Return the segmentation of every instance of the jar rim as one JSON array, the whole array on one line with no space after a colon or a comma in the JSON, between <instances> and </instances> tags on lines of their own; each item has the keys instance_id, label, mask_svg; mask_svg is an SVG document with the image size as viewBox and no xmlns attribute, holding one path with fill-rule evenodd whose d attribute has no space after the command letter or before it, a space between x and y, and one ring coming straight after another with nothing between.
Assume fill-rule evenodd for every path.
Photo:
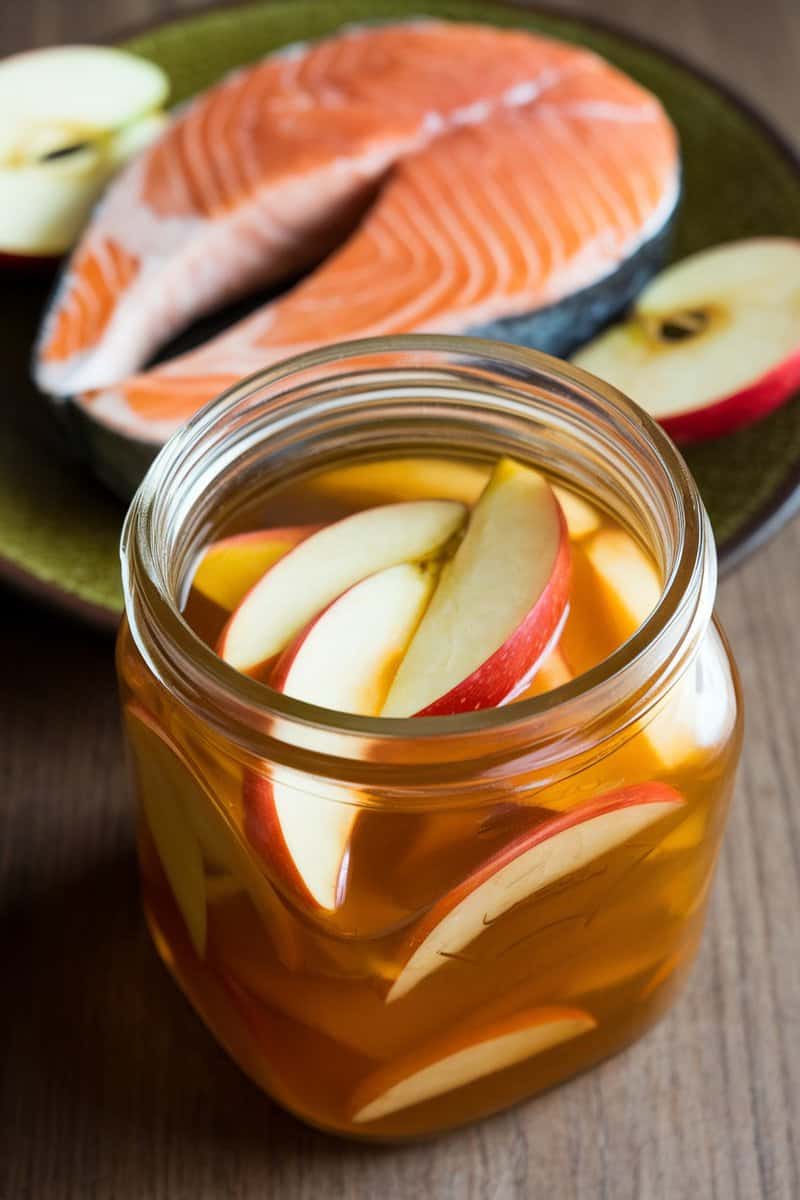
<instances>
[{"instance_id":1,"label":"jar rim","mask_svg":"<svg viewBox=\"0 0 800 1200\"><path fill-rule=\"evenodd\" d=\"M413 334L358 340L326 346L286 360L246 378L201 409L169 439L154 460L128 510L120 543L125 604L132 635L148 666L168 688L242 744L275 759L284 745L289 763L295 751L316 757L318 773L329 774L329 761L351 758L401 766L403 747L436 744L431 761L473 759L488 753L487 740L502 738L506 748L543 748L556 742L560 758L572 743L574 753L587 742L586 712L607 715L614 708L630 725L657 700L649 686L657 666L671 663L693 627L696 642L710 621L716 584L716 559L709 521L696 486L677 448L650 416L612 386L563 361L524 347L477 338L436 334ZM400 718L366 717L334 711L281 694L227 665L194 631L182 615L166 563L159 558L157 507L180 493L192 478L191 451L234 413L253 414L265 390L286 384L303 373L388 355L394 358L441 356L449 374L466 360L505 372L510 378L544 380L543 386L586 397L641 446L660 469L675 507L677 537L659 602L633 636L593 668L547 693L503 706L449 716ZM274 423L287 420L287 411L278 401L269 407ZM561 734L554 739L553 714ZM359 747L366 741L371 747L368 756ZM151 637L143 637L142 619Z\"/></svg>"}]
</instances>

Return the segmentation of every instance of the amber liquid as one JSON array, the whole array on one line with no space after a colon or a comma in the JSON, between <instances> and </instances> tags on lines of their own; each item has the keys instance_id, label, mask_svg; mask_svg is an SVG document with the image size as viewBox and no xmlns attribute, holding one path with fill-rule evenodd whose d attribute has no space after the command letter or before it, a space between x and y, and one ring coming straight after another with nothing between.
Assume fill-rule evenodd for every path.
<instances>
[{"instance_id":1,"label":"amber liquid","mask_svg":"<svg viewBox=\"0 0 800 1200\"><path fill-rule=\"evenodd\" d=\"M205 1020L248 1074L287 1107L315 1125L360 1137L390 1138L418 1136L482 1116L570 1076L629 1043L661 1014L684 976L697 948L740 737L734 713L711 741L699 726L695 741L685 694L681 699L681 735L671 749L648 728L617 738L602 758L571 765L569 776L504 790L487 784L485 796L438 812L365 807L354 824L344 893L334 912L317 911L249 838L243 795L244 779L253 764L232 754L198 719L175 707L146 671L124 632L119 646L124 701L144 709L182 756L174 771L167 756L158 777L140 765L148 750L132 738L141 792L165 792L143 800L140 845L145 907L159 950ZM682 799L671 812L486 920L477 936L393 1000L389 996L429 915L496 855L595 797L652 782L671 786ZM420 459L415 465L385 463L334 471L284 487L219 536L256 528L326 522L373 504L423 496L475 500L481 481L477 468ZM586 547L599 530L622 532L606 514L588 511L595 528L572 536L573 581L569 613L557 647L524 695L535 695L600 662L631 633L593 573ZM507 1033L518 1018L546 1012L587 1016L578 1034L463 1081L428 1096L366 1120L370 1101L479 1041ZM198 851L192 882L179 896L164 862L163 837L180 838L181 820ZM200 636L214 646L230 612L192 588L184 613ZM173 802L178 794L180 821L154 837L148 812ZM204 915L186 915L190 903L204 905ZM717 633L710 653L725 656Z\"/></svg>"}]
</instances>

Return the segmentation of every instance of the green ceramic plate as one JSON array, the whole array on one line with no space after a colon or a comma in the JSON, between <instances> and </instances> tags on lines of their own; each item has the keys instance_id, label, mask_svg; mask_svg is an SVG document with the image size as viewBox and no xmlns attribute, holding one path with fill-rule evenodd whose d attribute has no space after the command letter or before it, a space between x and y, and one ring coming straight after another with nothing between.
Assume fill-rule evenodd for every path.
<instances>
[{"instance_id":1,"label":"green ceramic plate","mask_svg":"<svg viewBox=\"0 0 800 1200\"><path fill-rule=\"evenodd\" d=\"M756 234L800 235L800 163L769 127L724 88L666 54L616 31L564 17L483 3L418 0L284 0L278 3L202 12L131 37L123 44L162 65L171 78L175 103L212 84L223 73L287 43L325 35L341 23L403 17L420 13L524 27L592 47L660 96L679 129L684 155L685 193L674 252L677 257L718 242ZM5 282L0 325L5 396L0 417L0 575L107 628L115 625L122 607L116 550L124 508L87 475L81 464L68 460L42 400L28 380L28 356L49 284L30 278ZM800 397L752 428L687 451L715 528L723 568L730 568L800 508Z\"/></svg>"}]
</instances>

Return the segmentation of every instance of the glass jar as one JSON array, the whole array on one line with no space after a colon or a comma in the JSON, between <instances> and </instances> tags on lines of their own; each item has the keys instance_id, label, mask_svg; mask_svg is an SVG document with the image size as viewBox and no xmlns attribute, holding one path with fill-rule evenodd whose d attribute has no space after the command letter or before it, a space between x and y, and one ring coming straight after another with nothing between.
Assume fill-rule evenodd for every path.
<instances>
[{"instance_id":1,"label":"glass jar","mask_svg":"<svg viewBox=\"0 0 800 1200\"><path fill-rule=\"evenodd\" d=\"M352 1136L385 1140L428 1134L493 1112L581 1071L639 1037L672 1002L697 949L740 745L739 686L724 638L712 615L717 575L712 533L695 485L674 446L650 419L608 386L563 363L521 348L464 338L417 336L351 343L302 356L249 379L197 415L160 453L131 506L121 543L127 616L117 642L121 694L140 803L139 844L145 910L159 953L210 1029L247 1073L282 1105L316 1126ZM297 474L340 463L401 454L435 454L486 463L506 454L535 466L605 509L651 551L665 581L659 603L632 638L592 670L543 695L485 711L446 717L378 720L333 712L286 697L233 670L196 636L181 615L193 563L221 524ZM252 824L252 803L279 787L312 837L346 812L353 825L347 892L334 912L314 907ZM381 855L381 872L359 872L365 855Z\"/></svg>"}]
</instances>

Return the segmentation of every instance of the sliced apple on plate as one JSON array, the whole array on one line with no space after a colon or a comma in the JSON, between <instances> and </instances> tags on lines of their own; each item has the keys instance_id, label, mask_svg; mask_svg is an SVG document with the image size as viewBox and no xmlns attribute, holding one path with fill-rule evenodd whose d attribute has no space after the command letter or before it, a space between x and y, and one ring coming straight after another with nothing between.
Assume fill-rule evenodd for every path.
<instances>
[{"instance_id":1,"label":"sliced apple on plate","mask_svg":"<svg viewBox=\"0 0 800 1200\"><path fill-rule=\"evenodd\" d=\"M569 595L570 553L564 516L549 484L538 472L505 458L499 461L471 515L466 532L452 559L445 564L435 593L389 691L382 715L393 717L441 715L493 707L508 698L535 667L550 646L565 615Z\"/></svg>"},{"instance_id":2,"label":"sliced apple on plate","mask_svg":"<svg viewBox=\"0 0 800 1200\"><path fill-rule=\"evenodd\" d=\"M167 118L160 111L170 87L166 75L157 65L117 48L86 46L60 46L18 54L0 62L0 109L4 116L0 132L0 253L18 262L58 257L73 244L101 190L118 167L159 132Z\"/></svg>"},{"instance_id":3,"label":"sliced apple on plate","mask_svg":"<svg viewBox=\"0 0 800 1200\"><path fill-rule=\"evenodd\" d=\"M727 656L716 628L711 625L694 659L642 732L661 768L674 769L697 753L722 742L732 728L735 717L733 702L734 693ZM654 564L629 536L619 531L603 530L588 542L586 553L608 615L615 626L620 643L631 637L656 607L661 597L662 585Z\"/></svg>"},{"instance_id":4,"label":"sliced apple on plate","mask_svg":"<svg viewBox=\"0 0 800 1200\"><path fill-rule=\"evenodd\" d=\"M575 364L609 382L654 416L677 441L710 438L735 430L771 412L800 388L800 238L762 237L728 243L694 255L667 268L642 291L629 318L599 336L573 356Z\"/></svg>"},{"instance_id":5,"label":"sliced apple on plate","mask_svg":"<svg viewBox=\"0 0 800 1200\"><path fill-rule=\"evenodd\" d=\"M252 672L281 652L305 626L342 593L367 576L397 564L427 561L439 555L464 524L467 508L457 501L421 500L392 504L364 510L320 529L276 562L245 596L223 631L218 648L221 657L242 672Z\"/></svg>"},{"instance_id":6,"label":"sliced apple on plate","mask_svg":"<svg viewBox=\"0 0 800 1200\"><path fill-rule=\"evenodd\" d=\"M552 883L586 866L662 819L679 812L685 801L676 790L656 782L622 788L578 805L571 810L533 828L495 854L447 894L436 902L415 929L400 973L387 994L387 1002L396 1002L465 948L515 905L529 900Z\"/></svg>"},{"instance_id":7,"label":"sliced apple on plate","mask_svg":"<svg viewBox=\"0 0 800 1200\"><path fill-rule=\"evenodd\" d=\"M430 565L402 563L366 577L337 598L306 629L278 660L270 683L281 693L341 712L377 716L394 673L422 617L436 583L436 570ZM345 879L350 839L358 811L358 797L318 779L309 793L278 779L269 780L253 772L245 784L246 827L250 840L309 901L325 911L338 907Z\"/></svg>"},{"instance_id":8,"label":"sliced apple on plate","mask_svg":"<svg viewBox=\"0 0 800 1200\"><path fill-rule=\"evenodd\" d=\"M459 1025L420 1049L379 1069L359 1085L351 1102L353 1124L363 1124L382 1119L470 1084L478 1080L526 1061L595 1028L596 1020L583 1010L560 1007L543 1007L521 1012L480 1029L473 1020L467 1025Z\"/></svg>"},{"instance_id":9,"label":"sliced apple on plate","mask_svg":"<svg viewBox=\"0 0 800 1200\"><path fill-rule=\"evenodd\" d=\"M320 526L304 525L252 531L223 538L209 545L202 554L192 579L192 586L205 596L227 611L232 612L268 569L291 549L317 530Z\"/></svg>"}]
</instances>

